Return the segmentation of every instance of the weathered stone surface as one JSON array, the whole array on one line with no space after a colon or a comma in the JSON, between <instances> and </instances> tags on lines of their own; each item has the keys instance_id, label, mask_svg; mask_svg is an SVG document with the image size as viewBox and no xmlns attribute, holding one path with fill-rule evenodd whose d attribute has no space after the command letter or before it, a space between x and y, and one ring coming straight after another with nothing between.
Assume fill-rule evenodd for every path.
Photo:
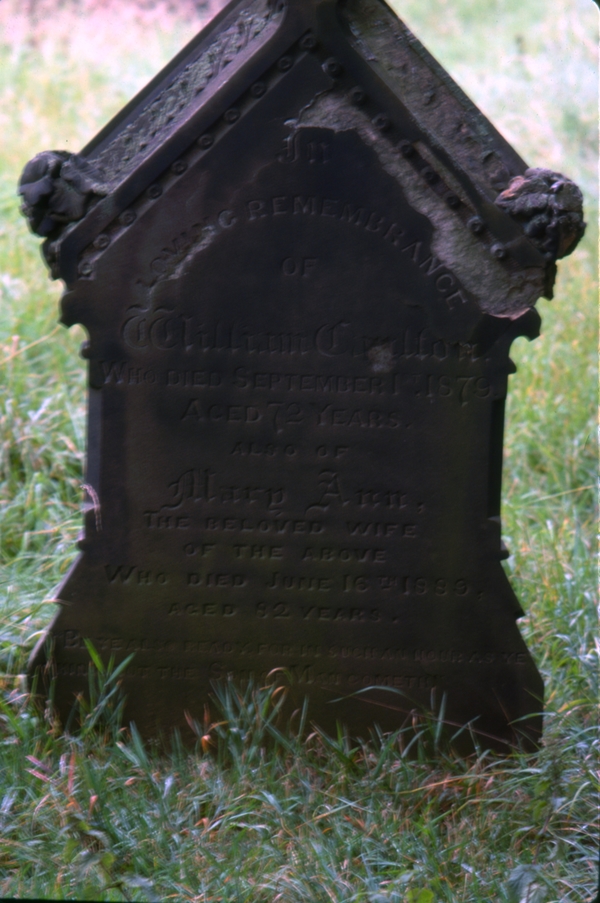
<instances>
[{"instance_id":1,"label":"weathered stone surface","mask_svg":"<svg viewBox=\"0 0 600 903\"><path fill-rule=\"evenodd\" d=\"M77 217L53 225L44 249L55 274L66 281L61 320L85 325L90 337L82 352L89 363L88 497L80 556L56 595L61 608L49 630L58 708L66 718L76 693L85 690L88 658L84 640L89 637L104 657L136 654L124 677L129 716L148 736L201 716L215 679L263 679L276 667L289 674L292 705L309 695L311 719L331 730L338 719L354 734L399 727L411 709L444 708L450 731L469 723L485 745L536 744L541 730L543 684L515 624L521 610L501 566L500 511L503 416L513 337L538 334L539 317L532 307L553 274L554 258L541 253L505 199L527 167L380 0L270 3L234 2L80 154L91 181ZM36 165L22 181L26 208L53 194L27 187L48 174ZM31 672L47 662L47 637L32 654Z\"/></svg>"}]
</instances>

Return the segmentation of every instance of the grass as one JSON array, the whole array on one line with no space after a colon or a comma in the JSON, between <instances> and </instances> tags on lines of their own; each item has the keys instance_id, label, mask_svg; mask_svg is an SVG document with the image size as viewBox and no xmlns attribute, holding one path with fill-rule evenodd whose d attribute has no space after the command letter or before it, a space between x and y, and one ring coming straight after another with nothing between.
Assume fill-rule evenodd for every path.
<instances>
[{"instance_id":1,"label":"grass","mask_svg":"<svg viewBox=\"0 0 600 903\"><path fill-rule=\"evenodd\" d=\"M580 249L561 264L554 302L540 301L543 335L532 344L520 338L512 351L519 370L511 379L505 452L503 525L511 580L526 612L520 626L545 679L548 699L544 747L538 756L460 759L436 743L436 724L423 720L420 742L408 752L402 732L353 747L342 737L300 739L298 728L280 722L278 688L223 689L206 724L197 725L198 747L191 753L174 740L169 755L141 742L134 730L120 731L115 667L92 671L95 706L81 711L82 729L73 735L60 733L49 712L34 710L21 680L27 654L52 615L51 590L73 559L80 520L82 469L85 442L84 371L76 353L84 331L56 327L59 287L47 280L37 246L16 209L15 186L22 165L41 148L78 149L197 29L201 15L117 4L30 4L39 17L34 25L17 5L0 5L0 123L4 140L0 154L0 540L3 567L0 590L0 896L93 900L299 901L583 903L595 894L597 878L597 622L594 609L597 458L593 414L596 398L596 110L595 91L597 11L590 0L527 1L505 0L394 0L399 13L529 161L564 171L584 187L589 231Z\"/></svg>"},{"instance_id":2,"label":"grass","mask_svg":"<svg viewBox=\"0 0 600 903\"><path fill-rule=\"evenodd\" d=\"M551 727L554 738L535 761L517 756L501 761L481 757L466 763L439 750L410 761L402 753L401 736L375 737L372 742L352 749L344 739L316 735L303 744L292 731L276 729L277 690L262 688L243 696L228 687L221 693L221 726L200 728L201 738L194 756L182 750L175 740L170 756L158 756L142 743L135 731L116 743L110 731L66 739L41 729L15 701L11 709L14 726L5 754L11 781L1 807L4 820L2 852L3 892L21 896L38 895L58 898L227 901L412 901L506 901L528 899L510 892L520 873L531 892L528 900L585 900L591 893L591 864L592 774L591 734L571 712ZM561 731L571 734L571 748L556 738Z\"/></svg>"}]
</instances>

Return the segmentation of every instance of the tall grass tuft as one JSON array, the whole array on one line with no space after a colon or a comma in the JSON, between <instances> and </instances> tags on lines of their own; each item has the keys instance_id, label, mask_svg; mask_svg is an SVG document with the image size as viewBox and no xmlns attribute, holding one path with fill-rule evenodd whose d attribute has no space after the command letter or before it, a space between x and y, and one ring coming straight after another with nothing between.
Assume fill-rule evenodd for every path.
<instances>
[{"instance_id":1,"label":"tall grass tuft","mask_svg":"<svg viewBox=\"0 0 600 903\"><path fill-rule=\"evenodd\" d=\"M291 723L282 722L280 686L220 687L202 724L190 721L198 739L195 750L184 749L176 734L167 753L142 742L134 726L122 725L118 668L93 653L89 673L92 706L81 699L66 732L58 729L50 707L38 710L22 682L26 656L53 614L52 590L74 557L81 516L85 423L85 371L76 351L85 333L56 327L59 287L48 281L37 247L18 212L15 187L23 163L43 148L79 149L196 31L215 5L32 0L2 0L0 12L0 416L0 896L92 900L144 900L414 903L587 903L596 891L598 767L595 553L597 274L597 11L591 0L429 0L393 0L394 8L530 163L564 171L583 187L589 231L579 250L561 264L554 302L539 302L544 331L533 344L520 338L512 351L519 370L511 379L505 452L503 526L511 556L505 565L526 613L520 624L547 685L545 740L539 755L461 758L438 742L436 720L421 721L421 737L411 749L402 731L357 743L309 730L300 711Z\"/></svg>"}]
</instances>

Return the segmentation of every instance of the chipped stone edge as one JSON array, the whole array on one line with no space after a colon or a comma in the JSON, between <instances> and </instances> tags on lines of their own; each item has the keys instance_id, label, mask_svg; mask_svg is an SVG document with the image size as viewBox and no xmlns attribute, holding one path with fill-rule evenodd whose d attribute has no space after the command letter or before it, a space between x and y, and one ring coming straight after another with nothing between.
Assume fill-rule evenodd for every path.
<instances>
[{"instance_id":1,"label":"chipped stone edge","mask_svg":"<svg viewBox=\"0 0 600 903\"><path fill-rule=\"evenodd\" d=\"M442 199L421 182L408 161L394 151L388 142L383 141L368 117L344 98L330 93L322 95L302 111L295 128L318 127L342 131L350 129L356 131L364 142L374 150L382 166L399 184L411 206L430 220L434 228L432 251L445 265L455 273L465 287L477 300L482 311L493 315L515 319L535 305L544 288L544 269L532 267L516 272L510 272L488 252L449 209ZM450 173L435 159L435 166L460 197L462 192ZM418 150L425 156L429 151L421 143Z\"/></svg>"},{"instance_id":2,"label":"chipped stone edge","mask_svg":"<svg viewBox=\"0 0 600 903\"><path fill-rule=\"evenodd\" d=\"M379 64L421 128L441 145L450 149L451 153L491 201L506 186L512 177L524 171L527 165L502 137L476 106L437 62L393 10L383 0L345 0L339 7L359 51L364 58Z\"/></svg>"}]
</instances>

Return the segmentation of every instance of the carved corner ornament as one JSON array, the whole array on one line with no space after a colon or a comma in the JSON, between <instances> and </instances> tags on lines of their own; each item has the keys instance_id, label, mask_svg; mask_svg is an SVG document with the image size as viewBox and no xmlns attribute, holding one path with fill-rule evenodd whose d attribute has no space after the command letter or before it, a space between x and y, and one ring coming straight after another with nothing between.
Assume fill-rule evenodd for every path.
<instances>
[{"instance_id":1,"label":"carved corner ornament","mask_svg":"<svg viewBox=\"0 0 600 903\"><path fill-rule=\"evenodd\" d=\"M85 215L92 200L107 195L107 190L93 166L82 156L65 151L53 151L40 152L26 164L20 178L18 190L22 200L21 211L26 218L33 233L47 239L43 247L44 255L50 267L53 279L60 275L56 270L52 242L60 237L65 227L82 219Z\"/></svg>"},{"instance_id":2,"label":"carved corner ornament","mask_svg":"<svg viewBox=\"0 0 600 903\"><path fill-rule=\"evenodd\" d=\"M520 224L525 235L544 255L549 264L545 295L550 298L556 273L556 261L569 255L574 251L585 232L586 226L583 217L583 195L577 185L561 174L544 168L528 168L523 175L513 178L506 189L498 195L494 203Z\"/></svg>"}]
</instances>

